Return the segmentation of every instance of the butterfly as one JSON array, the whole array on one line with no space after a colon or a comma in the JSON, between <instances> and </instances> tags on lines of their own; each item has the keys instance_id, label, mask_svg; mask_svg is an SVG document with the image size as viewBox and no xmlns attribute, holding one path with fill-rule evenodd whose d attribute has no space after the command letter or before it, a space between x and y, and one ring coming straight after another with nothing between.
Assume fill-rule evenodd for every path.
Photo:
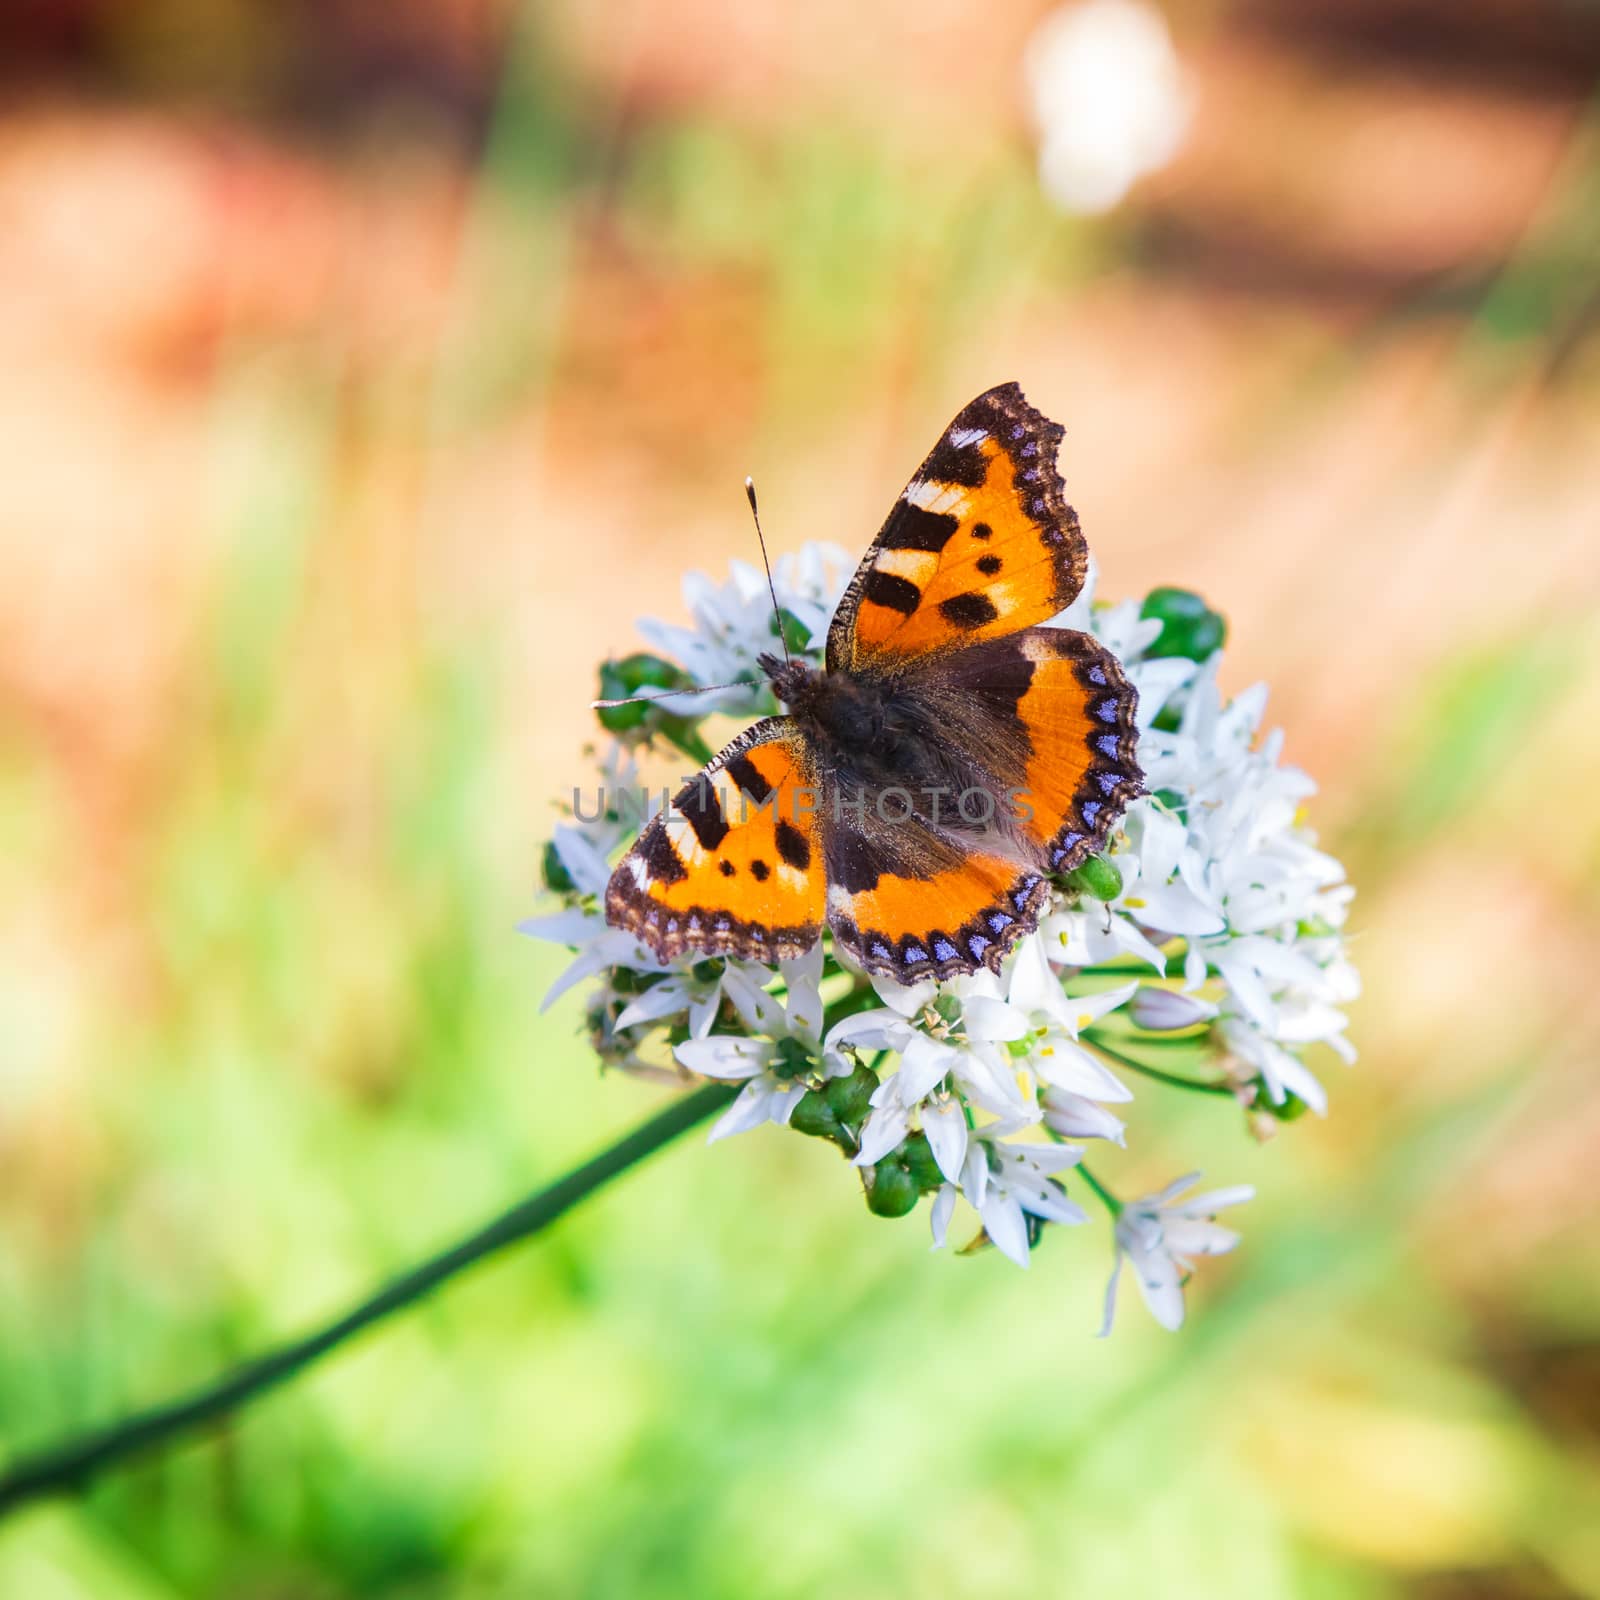
<instances>
[{"instance_id":1,"label":"butterfly","mask_svg":"<svg viewBox=\"0 0 1600 1600\"><path fill-rule=\"evenodd\" d=\"M691 952L771 961L805 954L829 927L837 953L858 967L906 982L991 969L1038 920L1058 878L1102 847L1143 780L1136 758L1136 694L1114 656L1086 633L1043 626L1081 593L1089 552L1055 463L1063 428L1032 408L1015 382L987 390L960 410L898 499L838 605L828 630L824 669L765 655L760 662L785 713L756 723L726 747L647 824L608 882L605 915L666 961Z\"/></svg>"}]
</instances>

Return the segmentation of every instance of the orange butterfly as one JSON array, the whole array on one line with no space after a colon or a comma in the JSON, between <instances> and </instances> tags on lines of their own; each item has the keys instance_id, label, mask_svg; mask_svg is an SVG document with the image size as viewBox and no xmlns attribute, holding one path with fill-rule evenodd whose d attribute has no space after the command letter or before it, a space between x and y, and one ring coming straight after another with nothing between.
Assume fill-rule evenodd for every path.
<instances>
[{"instance_id":1,"label":"orange butterfly","mask_svg":"<svg viewBox=\"0 0 1600 1600\"><path fill-rule=\"evenodd\" d=\"M829 630L824 671L763 656L761 663L788 715L762 720L730 744L645 828L608 883L605 915L667 960L690 951L772 961L805 953L828 924L838 950L860 967L907 982L997 968L1006 951L1036 923L1050 896L1050 877L1070 870L1102 845L1143 780L1136 761L1135 694L1114 657L1086 633L1038 626L1073 602L1084 584L1088 551L1055 464L1063 429L1033 409L1013 382L986 391L960 411L901 495L841 600Z\"/></svg>"}]
</instances>

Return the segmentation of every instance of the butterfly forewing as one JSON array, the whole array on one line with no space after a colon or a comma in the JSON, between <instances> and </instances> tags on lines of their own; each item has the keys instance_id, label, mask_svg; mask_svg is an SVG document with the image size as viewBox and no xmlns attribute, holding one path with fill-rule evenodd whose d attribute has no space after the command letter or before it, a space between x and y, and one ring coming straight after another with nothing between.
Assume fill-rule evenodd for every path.
<instances>
[{"instance_id":1,"label":"butterfly forewing","mask_svg":"<svg viewBox=\"0 0 1600 1600\"><path fill-rule=\"evenodd\" d=\"M612 875L606 894L607 921L633 932L660 958L668 961L685 952L724 953L764 961L797 956L814 945L821 932L825 883L812 752L789 718L773 718L754 726L720 753L645 829Z\"/></svg>"},{"instance_id":2,"label":"butterfly forewing","mask_svg":"<svg viewBox=\"0 0 1600 1600\"><path fill-rule=\"evenodd\" d=\"M993 639L1046 620L1066 608L1081 590L1087 568L1087 549L1056 467L1056 451L1064 430L1030 406L1015 383L988 390L967 405L948 427L899 498L841 602L830 629L827 656L829 670L898 672L917 659Z\"/></svg>"}]
</instances>

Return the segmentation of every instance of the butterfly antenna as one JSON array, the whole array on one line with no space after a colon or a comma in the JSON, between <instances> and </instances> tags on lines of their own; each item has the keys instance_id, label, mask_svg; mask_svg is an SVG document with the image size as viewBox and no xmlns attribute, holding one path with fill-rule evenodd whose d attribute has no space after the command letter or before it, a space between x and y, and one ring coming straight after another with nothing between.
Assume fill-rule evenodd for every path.
<instances>
[{"instance_id":1,"label":"butterfly antenna","mask_svg":"<svg viewBox=\"0 0 1600 1600\"><path fill-rule=\"evenodd\" d=\"M747 497L755 524L764 564L779 638L782 643L786 665L791 662L783 616L777 599L770 561L768 556L760 523L756 492L752 477L747 476L745 483Z\"/></svg>"},{"instance_id":2,"label":"butterfly antenna","mask_svg":"<svg viewBox=\"0 0 1600 1600\"><path fill-rule=\"evenodd\" d=\"M749 681L736 681L720 685L710 685L692 684L655 693L642 694L616 699L600 699L591 702L591 709L609 709L637 703L651 702L681 695L709 693L727 689L754 687Z\"/></svg>"}]
</instances>

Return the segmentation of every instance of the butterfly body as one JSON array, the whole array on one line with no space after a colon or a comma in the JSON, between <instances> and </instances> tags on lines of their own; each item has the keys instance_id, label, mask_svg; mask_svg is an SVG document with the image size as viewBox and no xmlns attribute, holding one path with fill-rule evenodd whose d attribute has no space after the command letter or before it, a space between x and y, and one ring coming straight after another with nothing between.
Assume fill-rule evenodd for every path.
<instances>
[{"instance_id":1,"label":"butterfly body","mask_svg":"<svg viewBox=\"0 0 1600 1600\"><path fill-rule=\"evenodd\" d=\"M608 885L606 914L666 960L687 952L736 954L763 961L803 953L828 925L842 956L905 981L994 968L1050 900L1050 878L1070 870L1104 842L1141 781L1135 753L1135 696L1114 657L1087 634L1039 625L1065 608L1082 588L1088 554L1054 464L1060 433L1009 383L976 398L955 418L895 506L834 614L823 669L764 657L762 664L787 715L761 721L733 742L646 827Z\"/></svg>"},{"instance_id":2,"label":"butterfly body","mask_svg":"<svg viewBox=\"0 0 1600 1600\"><path fill-rule=\"evenodd\" d=\"M885 790L899 787L918 794L953 788L964 771L959 754L938 737L936 708L914 690L872 673L818 672L802 664L782 664L767 658L773 689L803 737L811 742L820 778L830 791L865 795L872 804Z\"/></svg>"}]
</instances>

